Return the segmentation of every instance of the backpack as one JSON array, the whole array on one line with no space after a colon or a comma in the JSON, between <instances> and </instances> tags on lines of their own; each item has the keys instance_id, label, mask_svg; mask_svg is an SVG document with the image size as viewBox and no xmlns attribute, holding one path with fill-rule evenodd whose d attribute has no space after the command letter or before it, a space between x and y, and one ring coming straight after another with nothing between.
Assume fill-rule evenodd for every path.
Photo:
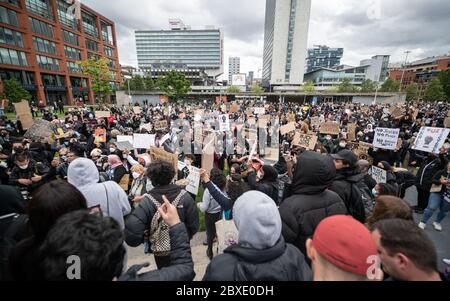
<instances>
[{"instance_id":1,"label":"backpack","mask_svg":"<svg viewBox=\"0 0 450 301\"><path fill-rule=\"evenodd\" d=\"M1 216L0 219L0 281L8 281L11 276L9 270L9 259L11 252L18 242L20 238L16 237L26 226L29 218L25 215L15 214L8 214L10 215Z\"/></svg>"},{"instance_id":2,"label":"backpack","mask_svg":"<svg viewBox=\"0 0 450 301\"><path fill-rule=\"evenodd\" d=\"M367 193L356 184L352 183L351 186L351 194L350 201L347 205L348 213L354 218L364 224L366 220L366 213L365 204L370 204L371 198Z\"/></svg>"},{"instance_id":3,"label":"backpack","mask_svg":"<svg viewBox=\"0 0 450 301\"><path fill-rule=\"evenodd\" d=\"M148 239L151 245L151 249L154 254L158 256L169 256L171 249L170 237L169 232L169 226L165 222L161 216L158 210L162 204L150 195L146 194L145 196L149 198L157 209L151 221L149 235ZM171 204L177 208L181 199L188 191L182 190Z\"/></svg>"}]
</instances>

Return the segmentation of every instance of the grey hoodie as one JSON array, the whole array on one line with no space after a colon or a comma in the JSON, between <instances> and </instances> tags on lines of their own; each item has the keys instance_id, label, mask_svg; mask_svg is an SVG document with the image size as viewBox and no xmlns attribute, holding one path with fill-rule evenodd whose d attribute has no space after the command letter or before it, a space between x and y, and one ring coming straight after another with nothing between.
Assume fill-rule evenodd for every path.
<instances>
[{"instance_id":1,"label":"grey hoodie","mask_svg":"<svg viewBox=\"0 0 450 301\"><path fill-rule=\"evenodd\" d=\"M261 250L267 249L273 247L279 240L281 236L282 226L281 218L277 207L273 200L270 197L263 193L258 191L251 191L242 195L236 202L233 208L234 221L239 233L239 240L238 244L241 246Z\"/></svg>"},{"instance_id":2,"label":"grey hoodie","mask_svg":"<svg viewBox=\"0 0 450 301\"><path fill-rule=\"evenodd\" d=\"M68 182L76 187L83 194L87 201L88 208L100 205L103 213L105 216L109 216L116 220L120 225L123 230L124 228L124 215L128 214L131 210L127 195L121 187L116 183L111 181L103 183L99 183L99 173L93 161L85 158L78 158L69 165L68 172Z\"/></svg>"}]
</instances>

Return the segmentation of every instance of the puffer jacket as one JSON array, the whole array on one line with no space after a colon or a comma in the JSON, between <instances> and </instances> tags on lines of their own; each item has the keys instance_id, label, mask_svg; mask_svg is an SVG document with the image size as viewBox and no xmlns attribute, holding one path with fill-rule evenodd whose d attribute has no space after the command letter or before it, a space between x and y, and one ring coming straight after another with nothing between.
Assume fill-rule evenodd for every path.
<instances>
[{"instance_id":1,"label":"puffer jacket","mask_svg":"<svg viewBox=\"0 0 450 301\"><path fill-rule=\"evenodd\" d=\"M172 227L171 227L169 231L172 249L170 256L171 266L158 270L138 275L139 270L147 265L133 266L118 280L123 281L191 281L195 278L194 266L192 258L188 235L184 224L181 223Z\"/></svg>"},{"instance_id":2,"label":"puffer jacket","mask_svg":"<svg viewBox=\"0 0 450 301\"><path fill-rule=\"evenodd\" d=\"M144 242L144 232L150 229L152 219L157 210L157 209L151 200L147 196L144 199L128 218L125 227L125 239L127 244L132 247L136 247ZM191 196L187 192L181 199L177 208L180 219L186 226L189 238L191 239L197 232L199 228L199 218L197 209L194 201ZM154 189L148 193L159 202L163 204L162 196L165 195L171 203L172 203L182 190L178 185L168 185L167 186L154 188Z\"/></svg>"},{"instance_id":3,"label":"puffer jacket","mask_svg":"<svg viewBox=\"0 0 450 301\"><path fill-rule=\"evenodd\" d=\"M204 277L202 281L308 281L312 280L312 274L303 254L291 244L287 244L282 236L280 239L272 248L261 250L247 248L237 245L232 246L226 249L223 254L214 258L208 267Z\"/></svg>"},{"instance_id":4,"label":"puffer jacket","mask_svg":"<svg viewBox=\"0 0 450 301\"><path fill-rule=\"evenodd\" d=\"M315 229L323 219L330 216L343 214L347 214L347 210L343 201L335 192L328 190L336 174L336 170L333 162L331 158L314 152L306 152L298 156L297 164L294 171L294 176L290 190L292 194L290 197L283 201L279 209L283 224L282 231L283 236L286 241L295 245L301 251L306 255L306 240L313 236Z\"/></svg>"},{"instance_id":5,"label":"puffer jacket","mask_svg":"<svg viewBox=\"0 0 450 301\"><path fill-rule=\"evenodd\" d=\"M360 173L359 169L355 169L349 170L341 170L337 171L337 174L333 181L332 185L330 186L330 190L338 194L344 202L348 209L353 197L357 197L352 195L352 185L357 185L364 180L364 175Z\"/></svg>"}]
</instances>

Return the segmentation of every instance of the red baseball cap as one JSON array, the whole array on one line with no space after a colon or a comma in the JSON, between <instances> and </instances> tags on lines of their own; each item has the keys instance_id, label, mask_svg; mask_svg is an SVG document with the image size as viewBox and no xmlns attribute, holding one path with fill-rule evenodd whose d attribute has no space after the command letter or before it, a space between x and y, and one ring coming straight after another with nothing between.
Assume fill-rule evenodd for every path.
<instances>
[{"instance_id":1,"label":"red baseball cap","mask_svg":"<svg viewBox=\"0 0 450 301\"><path fill-rule=\"evenodd\" d=\"M324 219L317 227L313 239L313 246L321 256L330 263L343 270L358 275L366 275L369 268L372 263L368 263L369 257L378 255L376 245L372 238L370 231L362 224L350 216L338 215Z\"/></svg>"}]
</instances>

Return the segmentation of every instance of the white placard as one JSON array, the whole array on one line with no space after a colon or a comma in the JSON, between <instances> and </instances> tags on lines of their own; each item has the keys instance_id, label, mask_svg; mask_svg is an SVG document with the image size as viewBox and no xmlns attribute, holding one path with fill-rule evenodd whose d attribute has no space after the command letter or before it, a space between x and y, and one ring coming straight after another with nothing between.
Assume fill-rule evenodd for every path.
<instances>
[{"instance_id":1,"label":"white placard","mask_svg":"<svg viewBox=\"0 0 450 301\"><path fill-rule=\"evenodd\" d=\"M222 132L226 132L230 131L230 123L229 116L227 115L223 115L219 116L219 121L220 131Z\"/></svg>"},{"instance_id":2,"label":"white placard","mask_svg":"<svg viewBox=\"0 0 450 301\"><path fill-rule=\"evenodd\" d=\"M117 136L117 142L129 142L132 146L134 141L133 139L133 136L119 136L121 135Z\"/></svg>"},{"instance_id":3,"label":"white placard","mask_svg":"<svg viewBox=\"0 0 450 301\"><path fill-rule=\"evenodd\" d=\"M400 129L379 128L375 128L375 135L373 143L373 147L376 148L391 150L396 150L397 148L398 139L400 131Z\"/></svg>"},{"instance_id":4,"label":"white placard","mask_svg":"<svg viewBox=\"0 0 450 301\"><path fill-rule=\"evenodd\" d=\"M259 108L255 108L254 110L254 114L257 115L265 115L265 108L263 107Z\"/></svg>"},{"instance_id":5,"label":"white placard","mask_svg":"<svg viewBox=\"0 0 450 301\"><path fill-rule=\"evenodd\" d=\"M200 182L200 169L192 166L190 166L189 169L189 175L186 179L190 182L189 183L186 187L186 191L187 191L195 195L199 194L198 193Z\"/></svg>"},{"instance_id":6,"label":"white placard","mask_svg":"<svg viewBox=\"0 0 450 301\"><path fill-rule=\"evenodd\" d=\"M155 135L143 134L134 134L134 139L133 146L137 149L148 149L152 146L155 146Z\"/></svg>"},{"instance_id":7,"label":"white placard","mask_svg":"<svg viewBox=\"0 0 450 301\"><path fill-rule=\"evenodd\" d=\"M411 149L413 149L430 153L438 154L440 150L444 144L450 132L450 129L439 128L427 127L422 127Z\"/></svg>"},{"instance_id":8,"label":"white placard","mask_svg":"<svg viewBox=\"0 0 450 301\"><path fill-rule=\"evenodd\" d=\"M378 184L383 183L383 184L387 183L387 172L384 170L375 166L373 166L372 169L372 177L377 183Z\"/></svg>"}]
</instances>

